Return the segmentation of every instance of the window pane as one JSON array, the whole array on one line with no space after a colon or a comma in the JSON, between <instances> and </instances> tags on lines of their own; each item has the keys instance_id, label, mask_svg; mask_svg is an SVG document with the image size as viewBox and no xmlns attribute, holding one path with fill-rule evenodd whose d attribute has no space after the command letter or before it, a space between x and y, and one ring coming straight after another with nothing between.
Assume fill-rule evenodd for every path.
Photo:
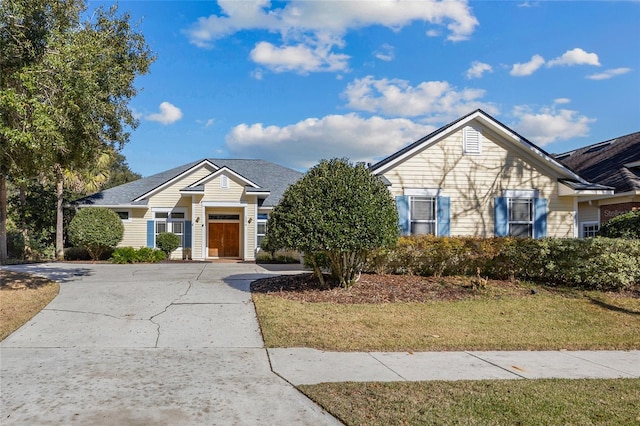
<instances>
[{"instance_id":1,"label":"window pane","mask_svg":"<svg viewBox=\"0 0 640 426\"><path fill-rule=\"evenodd\" d=\"M432 221L431 223L427 222L411 222L411 235L417 235L430 234L435 235L435 225Z\"/></svg>"},{"instance_id":2,"label":"window pane","mask_svg":"<svg viewBox=\"0 0 640 426\"><path fill-rule=\"evenodd\" d=\"M530 224L510 224L510 230L509 235L515 237L532 237L532 225Z\"/></svg>"},{"instance_id":3,"label":"window pane","mask_svg":"<svg viewBox=\"0 0 640 426\"><path fill-rule=\"evenodd\" d=\"M162 221L156 221L156 234L163 233L161 232L166 232L167 227L166 226L166 222Z\"/></svg>"},{"instance_id":4,"label":"window pane","mask_svg":"<svg viewBox=\"0 0 640 426\"><path fill-rule=\"evenodd\" d=\"M184 229L184 222L179 221L177 222L172 222L172 232L176 234L182 234Z\"/></svg>"},{"instance_id":5,"label":"window pane","mask_svg":"<svg viewBox=\"0 0 640 426\"><path fill-rule=\"evenodd\" d=\"M158 219L164 219L168 218L168 213L166 212L156 212L155 214L155 218Z\"/></svg>"},{"instance_id":6,"label":"window pane","mask_svg":"<svg viewBox=\"0 0 640 426\"><path fill-rule=\"evenodd\" d=\"M411 209L411 216L412 220L434 220L435 216L435 200L432 198L412 198Z\"/></svg>"},{"instance_id":7,"label":"window pane","mask_svg":"<svg viewBox=\"0 0 640 426\"><path fill-rule=\"evenodd\" d=\"M262 234L262 235L266 234L266 223L264 222L258 222L257 225L257 234Z\"/></svg>"},{"instance_id":8,"label":"window pane","mask_svg":"<svg viewBox=\"0 0 640 426\"><path fill-rule=\"evenodd\" d=\"M129 218L129 212L127 211L118 211L115 213L117 213L121 220L128 220Z\"/></svg>"},{"instance_id":9,"label":"window pane","mask_svg":"<svg viewBox=\"0 0 640 426\"><path fill-rule=\"evenodd\" d=\"M171 217L174 219L184 219L185 217L185 213L183 212L178 212L174 213L171 213Z\"/></svg>"},{"instance_id":10,"label":"window pane","mask_svg":"<svg viewBox=\"0 0 640 426\"><path fill-rule=\"evenodd\" d=\"M261 244L265 237L259 235L257 238L257 247L260 248Z\"/></svg>"},{"instance_id":11,"label":"window pane","mask_svg":"<svg viewBox=\"0 0 640 426\"><path fill-rule=\"evenodd\" d=\"M532 220L532 201L529 199L510 199L509 220L511 221L524 222L528 222Z\"/></svg>"}]
</instances>

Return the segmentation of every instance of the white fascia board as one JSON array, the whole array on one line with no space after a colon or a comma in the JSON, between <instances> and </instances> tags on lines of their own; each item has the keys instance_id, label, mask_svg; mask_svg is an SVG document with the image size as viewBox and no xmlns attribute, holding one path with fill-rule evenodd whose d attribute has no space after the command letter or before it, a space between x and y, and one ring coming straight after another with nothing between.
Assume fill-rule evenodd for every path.
<instances>
[{"instance_id":1,"label":"white fascia board","mask_svg":"<svg viewBox=\"0 0 640 426\"><path fill-rule=\"evenodd\" d=\"M146 205L142 205L136 204L137 205L129 204L106 205L86 204L78 204L77 207L82 208L96 208L101 207L113 209L115 208L128 209L132 209L136 208L141 209L146 209L150 208Z\"/></svg>"},{"instance_id":2,"label":"white fascia board","mask_svg":"<svg viewBox=\"0 0 640 426\"><path fill-rule=\"evenodd\" d=\"M202 185L225 172L230 174L238 179L242 181L246 184L254 188L260 188L260 186L239 174L234 171L226 166L224 166L214 172L194 183L189 186L195 186Z\"/></svg>"},{"instance_id":3,"label":"white fascia board","mask_svg":"<svg viewBox=\"0 0 640 426\"><path fill-rule=\"evenodd\" d=\"M614 190L606 190L584 189L573 189L566 185L561 182L558 182L558 196L570 196L587 197L600 196L600 198L611 198L614 194ZM615 194L616 196L619 194Z\"/></svg>"},{"instance_id":4,"label":"white fascia board","mask_svg":"<svg viewBox=\"0 0 640 426\"><path fill-rule=\"evenodd\" d=\"M135 199L132 201L139 201L148 197L158 192L182 177L203 166L204 165L208 165L214 169L218 169L218 166L217 166L208 160L203 160L192 167L160 185Z\"/></svg>"}]
</instances>

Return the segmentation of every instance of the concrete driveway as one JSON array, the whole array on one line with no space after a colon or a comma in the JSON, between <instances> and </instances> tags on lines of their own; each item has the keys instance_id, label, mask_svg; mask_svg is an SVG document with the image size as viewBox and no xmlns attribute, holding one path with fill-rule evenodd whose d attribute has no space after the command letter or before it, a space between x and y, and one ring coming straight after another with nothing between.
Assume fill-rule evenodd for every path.
<instances>
[{"instance_id":1,"label":"concrete driveway","mask_svg":"<svg viewBox=\"0 0 640 426\"><path fill-rule=\"evenodd\" d=\"M0 344L1 424L96 424L100 425L279 424L321 425L340 423L271 371L267 354L264 348L249 291L250 282L271 272L252 264L206 263L146 265L97 265L57 264L26 266L21 270L47 275L61 282L60 293L44 310Z\"/></svg>"}]
</instances>

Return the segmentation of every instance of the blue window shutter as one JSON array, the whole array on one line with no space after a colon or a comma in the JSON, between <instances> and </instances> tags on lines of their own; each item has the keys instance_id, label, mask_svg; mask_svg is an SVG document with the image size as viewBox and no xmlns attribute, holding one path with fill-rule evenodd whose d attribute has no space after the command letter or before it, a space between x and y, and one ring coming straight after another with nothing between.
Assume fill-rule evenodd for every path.
<instances>
[{"instance_id":1,"label":"blue window shutter","mask_svg":"<svg viewBox=\"0 0 640 426\"><path fill-rule=\"evenodd\" d=\"M543 238L547 236L547 199L539 198L534 199L534 238Z\"/></svg>"},{"instance_id":2,"label":"blue window shutter","mask_svg":"<svg viewBox=\"0 0 640 426\"><path fill-rule=\"evenodd\" d=\"M149 220L148 222L147 220L147 247L153 248L154 246L155 229L154 222L153 220Z\"/></svg>"},{"instance_id":3,"label":"blue window shutter","mask_svg":"<svg viewBox=\"0 0 640 426\"><path fill-rule=\"evenodd\" d=\"M185 221L184 242L184 248L191 248L192 238L192 222L190 221Z\"/></svg>"},{"instance_id":4,"label":"blue window shutter","mask_svg":"<svg viewBox=\"0 0 640 426\"><path fill-rule=\"evenodd\" d=\"M500 237L507 236L508 232L508 215L507 198L503 197L496 197L494 200L495 204L494 209L494 235Z\"/></svg>"},{"instance_id":5,"label":"blue window shutter","mask_svg":"<svg viewBox=\"0 0 640 426\"><path fill-rule=\"evenodd\" d=\"M437 197L437 236L450 236L450 197L442 196Z\"/></svg>"},{"instance_id":6,"label":"blue window shutter","mask_svg":"<svg viewBox=\"0 0 640 426\"><path fill-rule=\"evenodd\" d=\"M409 200L409 196L396 196L396 205L398 213L399 219L399 227L400 235L410 235L410 223Z\"/></svg>"}]
</instances>

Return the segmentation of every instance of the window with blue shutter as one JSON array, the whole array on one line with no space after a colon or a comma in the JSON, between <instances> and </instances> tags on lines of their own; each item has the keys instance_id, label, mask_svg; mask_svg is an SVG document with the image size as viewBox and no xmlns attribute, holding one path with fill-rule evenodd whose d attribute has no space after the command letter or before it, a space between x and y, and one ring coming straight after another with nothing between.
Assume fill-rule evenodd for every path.
<instances>
[{"instance_id":1,"label":"window with blue shutter","mask_svg":"<svg viewBox=\"0 0 640 426\"><path fill-rule=\"evenodd\" d=\"M154 220L150 220L148 221L147 222L147 247L153 248L155 244L155 224Z\"/></svg>"},{"instance_id":2,"label":"window with blue shutter","mask_svg":"<svg viewBox=\"0 0 640 426\"><path fill-rule=\"evenodd\" d=\"M543 238L547 236L547 199L538 198L534 200L534 238Z\"/></svg>"},{"instance_id":3,"label":"window with blue shutter","mask_svg":"<svg viewBox=\"0 0 640 426\"><path fill-rule=\"evenodd\" d=\"M409 208L410 196L396 196L396 207L398 212L399 222L399 229L400 235L410 235L410 212Z\"/></svg>"},{"instance_id":4,"label":"window with blue shutter","mask_svg":"<svg viewBox=\"0 0 640 426\"><path fill-rule=\"evenodd\" d=\"M494 235L498 237L503 237L508 235L508 217L507 198L503 197L498 197L494 199Z\"/></svg>"},{"instance_id":5,"label":"window with blue shutter","mask_svg":"<svg viewBox=\"0 0 640 426\"><path fill-rule=\"evenodd\" d=\"M450 236L450 197L444 196L438 196L437 199L437 236Z\"/></svg>"},{"instance_id":6,"label":"window with blue shutter","mask_svg":"<svg viewBox=\"0 0 640 426\"><path fill-rule=\"evenodd\" d=\"M184 248L191 248L192 244L192 222L190 221L185 221L184 238Z\"/></svg>"}]
</instances>

